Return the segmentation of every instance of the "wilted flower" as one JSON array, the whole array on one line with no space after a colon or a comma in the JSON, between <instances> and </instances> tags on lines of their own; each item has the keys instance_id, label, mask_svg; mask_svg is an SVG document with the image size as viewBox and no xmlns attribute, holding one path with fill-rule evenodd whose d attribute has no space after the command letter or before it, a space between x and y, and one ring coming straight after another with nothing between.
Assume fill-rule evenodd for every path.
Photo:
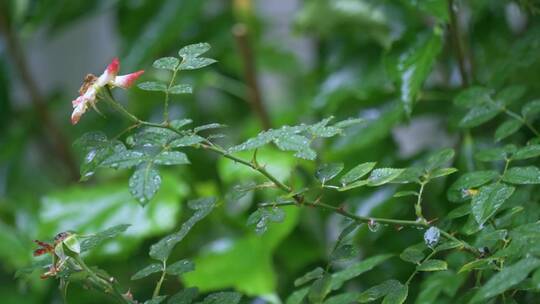
<instances>
[{"instance_id":1,"label":"wilted flower","mask_svg":"<svg viewBox=\"0 0 540 304\"><path fill-rule=\"evenodd\" d=\"M111 87L120 87L125 89L129 88L140 75L145 72L142 70L129 74L117 76L120 64L118 58L114 58L103 73L103 74L98 77L89 73L85 78L83 84L79 91L80 96L73 100L72 103L74 109L71 118L72 124L76 124L79 121L81 116L85 113L89 106L95 106L97 95L100 89L107 85Z\"/></svg>"},{"instance_id":2,"label":"wilted flower","mask_svg":"<svg viewBox=\"0 0 540 304\"><path fill-rule=\"evenodd\" d=\"M37 240L34 240L35 243L39 245L40 248L36 249L33 253L34 256L39 256L50 253L52 256L52 263L49 267L48 271L42 274L41 277L43 279L54 276L61 270L65 263L68 257L65 253L64 249L64 245L71 251L77 254L81 253L80 252L80 245L76 237L76 234L69 232L61 232L55 236L53 244L51 244Z\"/></svg>"}]
</instances>

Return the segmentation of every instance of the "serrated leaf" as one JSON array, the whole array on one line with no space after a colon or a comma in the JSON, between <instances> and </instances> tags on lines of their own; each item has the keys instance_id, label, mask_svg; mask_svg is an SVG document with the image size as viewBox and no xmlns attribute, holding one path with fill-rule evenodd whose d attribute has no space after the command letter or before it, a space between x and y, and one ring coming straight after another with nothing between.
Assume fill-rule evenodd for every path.
<instances>
[{"instance_id":1,"label":"serrated leaf","mask_svg":"<svg viewBox=\"0 0 540 304\"><path fill-rule=\"evenodd\" d=\"M358 165L353 168L340 178L340 182L342 185L346 185L351 183L361 178L371 171L375 166L377 162L367 162Z\"/></svg>"},{"instance_id":2,"label":"serrated leaf","mask_svg":"<svg viewBox=\"0 0 540 304\"><path fill-rule=\"evenodd\" d=\"M525 104L522 108L522 114L525 119L529 119L533 118L539 114L540 112L540 100L534 100Z\"/></svg>"},{"instance_id":3,"label":"serrated leaf","mask_svg":"<svg viewBox=\"0 0 540 304\"><path fill-rule=\"evenodd\" d=\"M313 280L321 278L324 274L324 269L320 267L318 267L308 272L301 277L296 279L294 282L294 286L297 287L309 282Z\"/></svg>"},{"instance_id":4,"label":"serrated leaf","mask_svg":"<svg viewBox=\"0 0 540 304\"><path fill-rule=\"evenodd\" d=\"M104 167L108 167L116 169L123 169L130 168L136 166L149 159L148 155L139 151L129 150L125 150L123 151L115 152L111 155L102 161L100 166Z\"/></svg>"},{"instance_id":5,"label":"serrated leaf","mask_svg":"<svg viewBox=\"0 0 540 304\"><path fill-rule=\"evenodd\" d=\"M503 177L503 181L514 184L540 184L540 169L535 166L528 166L526 167L512 167L505 173Z\"/></svg>"},{"instance_id":6,"label":"serrated leaf","mask_svg":"<svg viewBox=\"0 0 540 304\"><path fill-rule=\"evenodd\" d=\"M447 148L448 149L443 149L433 153L428 157L426 166L426 170L428 171L432 171L438 168L440 168L448 164L454 157L455 153L453 149Z\"/></svg>"},{"instance_id":7,"label":"serrated leaf","mask_svg":"<svg viewBox=\"0 0 540 304\"><path fill-rule=\"evenodd\" d=\"M267 231L269 222L278 223L283 221L285 217L285 214L283 210L277 207L272 208L259 208L248 217L247 224L249 226L255 226L255 232L260 235Z\"/></svg>"},{"instance_id":8,"label":"serrated leaf","mask_svg":"<svg viewBox=\"0 0 540 304\"><path fill-rule=\"evenodd\" d=\"M180 138L174 140L169 143L169 146L173 148L183 147L196 145L200 143L205 141L205 138L195 134L190 134L192 135L187 135Z\"/></svg>"},{"instance_id":9,"label":"serrated leaf","mask_svg":"<svg viewBox=\"0 0 540 304\"><path fill-rule=\"evenodd\" d=\"M394 179L398 177L402 172L403 174L404 169L388 168L379 168L372 171L368 179L368 181L367 185L370 186L379 186L390 182Z\"/></svg>"},{"instance_id":10,"label":"serrated leaf","mask_svg":"<svg viewBox=\"0 0 540 304\"><path fill-rule=\"evenodd\" d=\"M460 202L470 198L466 193L466 190L477 187L481 186L491 181L499 176L499 172L489 170L487 171L481 171L469 172L462 175L451 185L448 191L448 199L453 202Z\"/></svg>"},{"instance_id":11,"label":"serrated leaf","mask_svg":"<svg viewBox=\"0 0 540 304\"><path fill-rule=\"evenodd\" d=\"M177 84L179 85L172 86L172 87L168 89L168 93L171 94L191 94L192 92L192 86L188 84Z\"/></svg>"},{"instance_id":12,"label":"serrated leaf","mask_svg":"<svg viewBox=\"0 0 540 304\"><path fill-rule=\"evenodd\" d=\"M413 105L421 90L424 82L430 73L437 57L441 50L442 46L442 31L438 28L437 28L424 40L418 40L415 45L400 57L397 69L400 75L400 94L402 103L407 114L410 115L412 112Z\"/></svg>"},{"instance_id":13,"label":"serrated leaf","mask_svg":"<svg viewBox=\"0 0 540 304\"><path fill-rule=\"evenodd\" d=\"M310 147L310 140L303 136L294 134L292 135L276 137L273 141L280 150L287 151L295 151L294 156L305 159L309 160L313 160L316 156L316 152Z\"/></svg>"},{"instance_id":14,"label":"serrated leaf","mask_svg":"<svg viewBox=\"0 0 540 304\"><path fill-rule=\"evenodd\" d=\"M331 289L336 290L342 287L345 282L357 277L366 272L369 271L394 255L388 254L383 254L381 255L373 256L366 259L362 261L349 266L345 269L332 274L332 280Z\"/></svg>"},{"instance_id":15,"label":"serrated leaf","mask_svg":"<svg viewBox=\"0 0 540 304\"><path fill-rule=\"evenodd\" d=\"M410 263L419 264L425 256L423 252L423 248L425 248L423 244L416 244L418 245L414 245L407 248L401 253L399 257L403 260Z\"/></svg>"},{"instance_id":16,"label":"serrated leaf","mask_svg":"<svg viewBox=\"0 0 540 304\"><path fill-rule=\"evenodd\" d=\"M160 165L175 165L190 164L190 162L187 157L186 154L178 151L164 151L160 153L154 158L154 163Z\"/></svg>"},{"instance_id":17,"label":"serrated leaf","mask_svg":"<svg viewBox=\"0 0 540 304\"><path fill-rule=\"evenodd\" d=\"M137 87L143 90L148 91L160 91L165 92L167 91L167 87L166 84L157 82L153 82L151 81L149 82L143 82L138 84Z\"/></svg>"},{"instance_id":18,"label":"serrated leaf","mask_svg":"<svg viewBox=\"0 0 540 304\"><path fill-rule=\"evenodd\" d=\"M144 163L139 165L132 175L129 180L129 188L131 193L138 201L143 206L147 203L154 197L158 190L161 184L161 178L158 170L150 163Z\"/></svg>"},{"instance_id":19,"label":"serrated leaf","mask_svg":"<svg viewBox=\"0 0 540 304\"><path fill-rule=\"evenodd\" d=\"M191 304L193 300L195 300L197 297L199 293L198 288L194 287L189 287L191 288L186 288L182 290L174 295L168 300L167 304Z\"/></svg>"},{"instance_id":20,"label":"serrated leaf","mask_svg":"<svg viewBox=\"0 0 540 304\"><path fill-rule=\"evenodd\" d=\"M170 275L181 275L188 272L195 270L195 265L192 261L185 259L178 261L168 266L167 265L166 273Z\"/></svg>"},{"instance_id":21,"label":"serrated leaf","mask_svg":"<svg viewBox=\"0 0 540 304\"><path fill-rule=\"evenodd\" d=\"M515 188L501 183L489 184L491 185L484 186L479 189L479 193L473 197L471 205L472 205L471 210L477 223L481 226L491 217L496 213L496 212L502 205L514 192Z\"/></svg>"},{"instance_id":22,"label":"serrated leaf","mask_svg":"<svg viewBox=\"0 0 540 304\"><path fill-rule=\"evenodd\" d=\"M440 169L436 169L428 176L431 178L436 178L446 176L454 173L458 171L458 169L454 168L438 168Z\"/></svg>"},{"instance_id":23,"label":"serrated leaf","mask_svg":"<svg viewBox=\"0 0 540 304\"><path fill-rule=\"evenodd\" d=\"M180 70L190 70L199 69L210 65L218 61L215 60L210 58L200 57L194 57L196 58L190 57L186 57L182 62L179 67Z\"/></svg>"},{"instance_id":24,"label":"serrated leaf","mask_svg":"<svg viewBox=\"0 0 540 304\"><path fill-rule=\"evenodd\" d=\"M440 271L445 270L447 269L447 265L446 261L434 259L432 260L428 260L419 265L417 268L418 271L424 271L428 272L435 271Z\"/></svg>"},{"instance_id":25,"label":"serrated leaf","mask_svg":"<svg viewBox=\"0 0 540 304\"><path fill-rule=\"evenodd\" d=\"M315 174L318 180L323 184L332 179L336 176L342 171L344 167L343 163L326 163L328 164L323 164L317 168L317 169Z\"/></svg>"},{"instance_id":26,"label":"serrated leaf","mask_svg":"<svg viewBox=\"0 0 540 304\"><path fill-rule=\"evenodd\" d=\"M342 187L338 188L338 191L342 192L343 191L347 191L356 188L364 186L368 184L368 180L359 180Z\"/></svg>"},{"instance_id":27,"label":"serrated leaf","mask_svg":"<svg viewBox=\"0 0 540 304\"><path fill-rule=\"evenodd\" d=\"M389 294L390 293L395 290L400 290L402 285L399 281L395 280L388 280L380 284L372 287L362 292L358 298L358 303L366 303L374 301Z\"/></svg>"},{"instance_id":28,"label":"serrated leaf","mask_svg":"<svg viewBox=\"0 0 540 304\"><path fill-rule=\"evenodd\" d=\"M178 58L172 57L164 57L158 59L154 61L152 66L155 68L161 69L165 69L173 71L176 70L180 62Z\"/></svg>"},{"instance_id":29,"label":"serrated leaf","mask_svg":"<svg viewBox=\"0 0 540 304\"><path fill-rule=\"evenodd\" d=\"M203 300L201 304L235 304L239 303L242 297L243 296L239 293L235 292L219 292L208 295L204 300Z\"/></svg>"},{"instance_id":30,"label":"serrated leaf","mask_svg":"<svg viewBox=\"0 0 540 304\"><path fill-rule=\"evenodd\" d=\"M454 99L454 104L461 107L465 107L470 108L476 106L493 102L491 98L491 90L484 87L474 86L461 91Z\"/></svg>"},{"instance_id":31,"label":"serrated leaf","mask_svg":"<svg viewBox=\"0 0 540 304\"><path fill-rule=\"evenodd\" d=\"M128 229L130 225L126 224L123 224L112 227L100 232L87 236L80 236L81 240L81 252L84 252L94 248L104 241L111 239L122 233Z\"/></svg>"},{"instance_id":32,"label":"serrated leaf","mask_svg":"<svg viewBox=\"0 0 540 304\"><path fill-rule=\"evenodd\" d=\"M533 144L520 148L513 154L512 159L517 160L519 160L533 158L540 156L540 145L536 144Z\"/></svg>"},{"instance_id":33,"label":"serrated leaf","mask_svg":"<svg viewBox=\"0 0 540 304\"><path fill-rule=\"evenodd\" d=\"M487 122L492 119L499 114L502 110L500 106L494 103L487 103L471 108L462 119L459 124L460 127L465 128L472 128L480 125Z\"/></svg>"},{"instance_id":34,"label":"serrated leaf","mask_svg":"<svg viewBox=\"0 0 540 304\"><path fill-rule=\"evenodd\" d=\"M157 260L163 261L167 259L175 245L182 241L195 224L208 215L213 209L215 202L215 198L204 198L191 201L188 204L191 209L195 210L195 213L187 221L183 223L181 229L177 232L167 236L151 246L150 251L150 257Z\"/></svg>"},{"instance_id":35,"label":"serrated leaf","mask_svg":"<svg viewBox=\"0 0 540 304\"><path fill-rule=\"evenodd\" d=\"M472 303L483 302L488 299L498 295L513 287L525 279L531 271L540 266L540 260L531 257L521 260L510 266L505 266L502 270L491 277L480 289L475 295L471 301Z\"/></svg>"},{"instance_id":36,"label":"serrated leaf","mask_svg":"<svg viewBox=\"0 0 540 304\"><path fill-rule=\"evenodd\" d=\"M180 49L178 53L180 57L184 58L191 57L197 57L206 52L210 50L211 46L210 44L206 43L195 43L197 44L192 44L185 46Z\"/></svg>"},{"instance_id":37,"label":"serrated leaf","mask_svg":"<svg viewBox=\"0 0 540 304\"><path fill-rule=\"evenodd\" d=\"M144 268L140 270L131 277L131 280L136 280L144 278L154 273L160 272L164 269L163 268L162 264L161 264L153 263L155 264L151 264Z\"/></svg>"},{"instance_id":38,"label":"serrated leaf","mask_svg":"<svg viewBox=\"0 0 540 304\"><path fill-rule=\"evenodd\" d=\"M310 303L322 303L327 295L330 293L331 289L331 281L332 283L331 276L327 274L320 278L315 280L311 286L307 295L308 299Z\"/></svg>"},{"instance_id":39,"label":"serrated leaf","mask_svg":"<svg viewBox=\"0 0 540 304\"><path fill-rule=\"evenodd\" d=\"M358 254L358 250L354 245L350 244L344 244L340 246L339 246L334 250L330 256L330 260L334 262L337 261L350 259L354 257Z\"/></svg>"},{"instance_id":40,"label":"serrated leaf","mask_svg":"<svg viewBox=\"0 0 540 304\"><path fill-rule=\"evenodd\" d=\"M330 117L325 119L324 119L319 122L309 126L308 131L315 137L324 137L322 138L332 137L336 135L341 133L342 129L334 126L327 126L327 125L333 118L334 117Z\"/></svg>"},{"instance_id":41,"label":"serrated leaf","mask_svg":"<svg viewBox=\"0 0 540 304\"><path fill-rule=\"evenodd\" d=\"M521 121L514 119L506 121L502 124L496 129L494 137L496 142L500 141L505 138L513 134L519 130L522 126L523 124Z\"/></svg>"}]
</instances>

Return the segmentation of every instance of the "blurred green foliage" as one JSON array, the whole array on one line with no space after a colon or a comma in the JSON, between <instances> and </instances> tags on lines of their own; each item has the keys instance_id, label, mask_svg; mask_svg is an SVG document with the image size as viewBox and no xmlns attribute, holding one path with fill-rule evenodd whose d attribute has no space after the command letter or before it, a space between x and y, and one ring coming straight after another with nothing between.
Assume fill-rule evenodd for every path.
<instances>
[{"instance_id":1,"label":"blurred green foliage","mask_svg":"<svg viewBox=\"0 0 540 304\"><path fill-rule=\"evenodd\" d=\"M130 281L131 276L151 263L149 247L178 229L202 209L186 207L188 200L211 196L219 198L211 213L189 228L185 240L171 251L171 263L188 258L196 264L193 272L167 276L161 292L177 299L195 297L195 286L208 303L237 300L237 293L208 294L222 289L242 292L244 304L258 298L271 303L300 303L304 299L334 304L378 300L388 303L432 303L535 302L540 282L538 235L538 137L540 45L539 5L533 0L510 1L384 0L225 1L137 0L97 1L8 0L0 2L0 295L3 303L56 303L63 299L56 280L40 280L37 274L15 281L14 272L32 263L33 239L51 240L57 232L70 230L89 235L123 223L132 226L123 234L92 251L86 261L112 274L125 289L130 288L137 299L150 299L161 268L150 269L147 277ZM161 180L155 197L143 208L128 190L130 171L101 169L84 184L72 177L73 165L56 149L62 145L84 166L84 154L70 144L90 130L102 130L110 140L130 125L103 102L98 105L103 117L90 110L76 127L69 124L70 102L78 93L62 85L45 91L40 85L47 74L36 74L28 47L37 36L50 40L101 16L107 16L109 30L117 46L93 72L69 66L82 81L86 73L99 73L114 55L121 59L123 71L146 70L141 82L167 83L176 61L151 66L156 58L176 56L182 46L203 41L213 46L205 55L219 61L206 69L179 72L176 79L184 86L169 95L169 118L194 120L186 129L217 122L228 127L199 131L249 162L254 152L237 146L254 137L260 143L273 141L277 146L261 145L256 158L271 174L313 203L319 200L362 216L432 221L484 252L478 258L452 247L452 241L439 244L440 232L386 224L370 223L339 237L349 223L335 213L315 208L283 207L284 215L266 214L262 236L254 232L262 219L246 224L259 203L275 203L280 190L264 186L269 180L244 165L200 149L184 149L191 165L160 168ZM312 125L333 115L337 117L328 126L351 117L363 119L363 123L351 125L341 135L322 140L310 137L312 131L259 135L262 125L250 90L258 90L273 127ZM131 113L147 121L161 121L165 88L154 85L141 86L117 97ZM94 303L111 299L73 283L67 293L68 302ZM259 89L250 87L246 47L251 51ZM232 29L240 23L247 28L247 46ZM447 152L431 153L442 148L454 148L455 158ZM369 167L349 174L344 175L359 164ZM422 241L429 243L449 248L428 249ZM50 133L52 123L61 133ZM286 14L279 10L291 6Z\"/></svg>"}]
</instances>

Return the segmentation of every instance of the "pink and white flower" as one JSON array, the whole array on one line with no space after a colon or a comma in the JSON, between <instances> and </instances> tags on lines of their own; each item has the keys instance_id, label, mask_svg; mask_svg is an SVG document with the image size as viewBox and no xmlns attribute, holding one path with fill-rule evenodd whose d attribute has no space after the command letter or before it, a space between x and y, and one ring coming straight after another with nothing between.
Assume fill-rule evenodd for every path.
<instances>
[{"instance_id":1,"label":"pink and white flower","mask_svg":"<svg viewBox=\"0 0 540 304\"><path fill-rule=\"evenodd\" d=\"M118 58L114 58L103 73L98 77L91 74L87 75L81 88L79 91L80 94L72 103L74 109L71 118L72 124L77 124L81 116L85 113L89 106L94 106L97 100L97 95L101 88L106 86L115 87L119 87L125 89L129 88L144 71L142 70L125 75L117 76L120 65Z\"/></svg>"}]
</instances>

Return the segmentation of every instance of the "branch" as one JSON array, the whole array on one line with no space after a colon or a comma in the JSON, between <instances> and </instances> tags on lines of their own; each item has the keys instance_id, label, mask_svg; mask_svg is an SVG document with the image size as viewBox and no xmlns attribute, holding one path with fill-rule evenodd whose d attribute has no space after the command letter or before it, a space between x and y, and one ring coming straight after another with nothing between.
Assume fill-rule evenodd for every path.
<instances>
[{"instance_id":1,"label":"branch","mask_svg":"<svg viewBox=\"0 0 540 304\"><path fill-rule=\"evenodd\" d=\"M270 129L271 125L270 118L262 100L261 93L257 79L256 67L251 45L249 41L248 30L245 24L239 23L234 26L232 31L237 43L243 63L244 71L244 76L247 83L248 92L247 96L252 109L255 113L260 121L264 130Z\"/></svg>"},{"instance_id":2,"label":"branch","mask_svg":"<svg viewBox=\"0 0 540 304\"><path fill-rule=\"evenodd\" d=\"M455 9L455 5L454 0L448 0L448 9L450 20L450 32L452 40L457 56L459 69L462 81L462 86L465 87L469 86L470 82L467 71L466 66L466 62L464 48L462 43L461 38L459 27L457 20Z\"/></svg>"}]
</instances>

